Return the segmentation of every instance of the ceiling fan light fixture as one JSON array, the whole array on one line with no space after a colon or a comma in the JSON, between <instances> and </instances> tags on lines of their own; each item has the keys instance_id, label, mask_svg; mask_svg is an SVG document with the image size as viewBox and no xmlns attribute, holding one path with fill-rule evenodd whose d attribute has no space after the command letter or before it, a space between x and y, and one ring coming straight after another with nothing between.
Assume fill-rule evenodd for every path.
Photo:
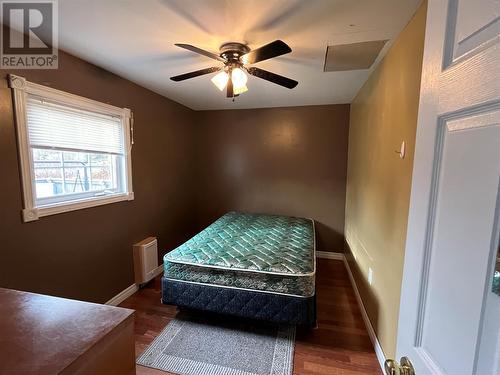
<instances>
[{"instance_id":1,"label":"ceiling fan light fixture","mask_svg":"<svg viewBox=\"0 0 500 375\"><path fill-rule=\"evenodd\" d=\"M225 88L229 79L229 75L224 71L222 71L217 74L211 79L212 83L221 91L223 91Z\"/></svg>"},{"instance_id":2,"label":"ceiling fan light fixture","mask_svg":"<svg viewBox=\"0 0 500 375\"><path fill-rule=\"evenodd\" d=\"M240 68L233 68L231 72L231 80L232 78L233 85L235 92L244 88L246 88L246 84L248 80L248 78L244 71ZM244 92L248 90L248 89L245 90L241 92Z\"/></svg>"},{"instance_id":3,"label":"ceiling fan light fixture","mask_svg":"<svg viewBox=\"0 0 500 375\"><path fill-rule=\"evenodd\" d=\"M237 87L233 88L234 95L239 95L248 91L248 88L245 84L244 86L236 88Z\"/></svg>"},{"instance_id":4,"label":"ceiling fan light fixture","mask_svg":"<svg viewBox=\"0 0 500 375\"><path fill-rule=\"evenodd\" d=\"M243 64L253 64L292 52L291 48L284 42L280 40L276 40L259 48L251 49L245 44L237 42L228 42L220 46L218 55L189 44L174 44L179 47L213 59L223 63L224 66L215 66L179 75L170 77L171 80L177 82L213 73L218 72L211 80L214 85L221 91L226 90L226 97L233 99L240 94L248 91L247 83L248 79L247 73L253 76L281 86L290 89L292 89L297 86L298 82L289 78L255 67L247 67Z\"/></svg>"}]
</instances>

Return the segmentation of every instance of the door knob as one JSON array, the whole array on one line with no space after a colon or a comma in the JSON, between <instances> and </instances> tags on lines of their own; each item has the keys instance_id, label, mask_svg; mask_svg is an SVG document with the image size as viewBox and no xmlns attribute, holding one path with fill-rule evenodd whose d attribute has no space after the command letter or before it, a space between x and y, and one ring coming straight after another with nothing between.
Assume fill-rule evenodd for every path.
<instances>
[{"instance_id":1,"label":"door knob","mask_svg":"<svg viewBox=\"0 0 500 375\"><path fill-rule=\"evenodd\" d=\"M402 357L399 364L396 360L390 359L386 360L384 365L385 369L386 375L416 375L412 364L408 357Z\"/></svg>"}]
</instances>

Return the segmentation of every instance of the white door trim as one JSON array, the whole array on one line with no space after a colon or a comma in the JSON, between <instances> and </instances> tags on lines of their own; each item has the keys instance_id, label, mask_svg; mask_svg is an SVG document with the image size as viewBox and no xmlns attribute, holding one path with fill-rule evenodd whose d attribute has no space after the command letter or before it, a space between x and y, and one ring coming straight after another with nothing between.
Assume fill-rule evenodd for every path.
<instances>
[{"instance_id":1,"label":"white door trim","mask_svg":"<svg viewBox=\"0 0 500 375\"><path fill-rule=\"evenodd\" d=\"M428 292L427 283L433 245L433 233L436 210L436 198L439 181L442 145L444 130L451 130L455 127L480 126L481 121L490 126L492 113L500 108L499 93L500 85L495 86L500 80L498 65L500 49L500 36L492 37L491 30L498 25L499 20L478 29L464 44L465 39L459 40L456 33L458 7L468 3L460 3L456 0L429 0L427 16L420 97L413 171L400 306L396 359L409 354L411 361L424 363L429 373L442 374L445 370L438 365L419 344L422 340L422 326ZM481 6L482 2L478 2L477 7Z\"/></svg>"}]
</instances>

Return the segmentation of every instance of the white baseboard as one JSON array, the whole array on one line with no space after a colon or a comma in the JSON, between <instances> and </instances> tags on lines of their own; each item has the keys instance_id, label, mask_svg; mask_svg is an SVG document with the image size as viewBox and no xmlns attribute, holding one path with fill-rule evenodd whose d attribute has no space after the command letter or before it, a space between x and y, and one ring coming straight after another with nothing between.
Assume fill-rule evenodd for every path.
<instances>
[{"instance_id":1,"label":"white baseboard","mask_svg":"<svg viewBox=\"0 0 500 375\"><path fill-rule=\"evenodd\" d=\"M162 264L158 266L155 270L153 274L154 276L152 277L156 277L160 275L163 271L164 270L163 263Z\"/></svg>"},{"instance_id":2,"label":"white baseboard","mask_svg":"<svg viewBox=\"0 0 500 375\"><path fill-rule=\"evenodd\" d=\"M378 361L383 373L385 371L384 366L386 358L367 313L362 300L354 278L349 265L345 256L343 252L332 252L316 251L316 258L327 259L343 260L358 304L361 312L362 316L364 322L373 346Z\"/></svg>"},{"instance_id":3,"label":"white baseboard","mask_svg":"<svg viewBox=\"0 0 500 375\"><path fill-rule=\"evenodd\" d=\"M375 352L378 361L383 373L385 373L384 365L386 357L376 335L376 334L366 311L354 278L349 265L346 258L344 256L344 263L348 273L349 278L353 288L364 322L370 338L374 347Z\"/></svg>"},{"instance_id":4,"label":"white baseboard","mask_svg":"<svg viewBox=\"0 0 500 375\"><path fill-rule=\"evenodd\" d=\"M320 251L316 251L316 256L317 258L326 259L343 260L344 258L344 254L341 252L330 252Z\"/></svg>"},{"instance_id":5,"label":"white baseboard","mask_svg":"<svg viewBox=\"0 0 500 375\"><path fill-rule=\"evenodd\" d=\"M121 292L115 296L105 303L107 305L116 306L123 302L126 299L131 296L136 292L139 290L139 286L136 284L132 284ZM157 277L159 275L163 272L163 264L159 266L154 270L153 277Z\"/></svg>"},{"instance_id":6,"label":"white baseboard","mask_svg":"<svg viewBox=\"0 0 500 375\"><path fill-rule=\"evenodd\" d=\"M139 289L138 285L134 284L132 284L121 292L115 296L105 303L107 305L116 306L132 295L139 290Z\"/></svg>"}]
</instances>

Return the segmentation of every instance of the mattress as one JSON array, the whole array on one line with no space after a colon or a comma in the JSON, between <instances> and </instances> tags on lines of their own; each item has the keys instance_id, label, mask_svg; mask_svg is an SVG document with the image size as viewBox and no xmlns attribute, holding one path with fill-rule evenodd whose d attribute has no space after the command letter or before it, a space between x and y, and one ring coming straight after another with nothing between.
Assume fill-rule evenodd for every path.
<instances>
[{"instance_id":1,"label":"mattress","mask_svg":"<svg viewBox=\"0 0 500 375\"><path fill-rule=\"evenodd\" d=\"M181 282L265 292L301 297L312 297L315 292L315 249L314 222L309 219L281 216L230 212L220 218L204 230L168 254L164 258L164 278Z\"/></svg>"}]
</instances>

